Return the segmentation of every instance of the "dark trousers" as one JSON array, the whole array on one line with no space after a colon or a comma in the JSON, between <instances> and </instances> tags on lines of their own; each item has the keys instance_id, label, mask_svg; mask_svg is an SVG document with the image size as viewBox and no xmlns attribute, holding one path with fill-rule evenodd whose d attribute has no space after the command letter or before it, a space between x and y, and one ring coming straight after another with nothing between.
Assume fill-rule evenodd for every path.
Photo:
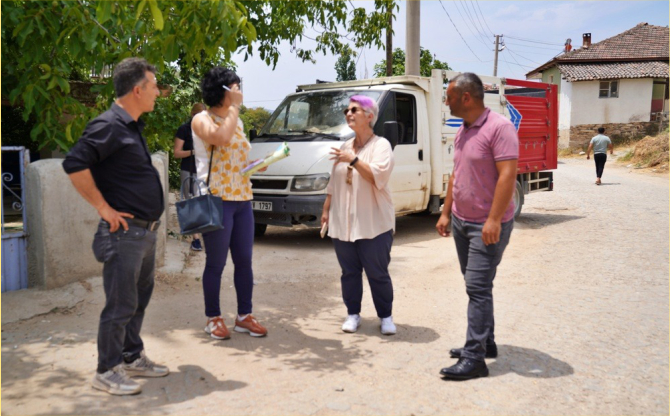
<instances>
[{"instance_id":1,"label":"dark trousers","mask_svg":"<svg viewBox=\"0 0 670 416\"><path fill-rule=\"evenodd\" d=\"M464 276L466 287L466 291L469 297L467 316L468 320L468 326L465 345L460 357L483 361L485 357L486 343L494 343L494 322L492 289L496 271L509 240L514 224L513 220L503 223L498 243L486 246L482 239L482 229L484 224L464 221L452 215L452 228L461 270Z\"/></svg>"},{"instance_id":2,"label":"dark trousers","mask_svg":"<svg viewBox=\"0 0 670 416\"><path fill-rule=\"evenodd\" d=\"M605 153L598 153L594 154L594 159L596 168L596 172L597 178L601 178L603 173L604 168L607 160L607 154Z\"/></svg>"},{"instance_id":3,"label":"dark trousers","mask_svg":"<svg viewBox=\"0 0 670 416\"><path fill-rule=\"evenodd\" d=\"M371 239L363 239L352 242L347 242L336 239L332 239L337 258L342 270L341 282L343 299L349 314L360 314L363 290L362 275L363 269L368 279L375 307L378 317L385 318L392 315L393 289L391 278L388 272L388 266L391 259L390 255L393 239L393 232L390 230Z\"/></svg>"},{"instance_id":4,"label":"dark trousers","mask_svg":"<svg viewBox=\"0 0 670 416\"><path fill-rule=\"evenodd\" d=\"M254 218L250 201L223 201L223 229L218 230L203 234L206 253L206 264L203 274L203 286L206 316L211 317L221 316L220 303L220 291L222 274L226 263L229 249L234 265L234 284L237 296L238 314L242 315L252 313L253 276L252 267L252 254L254 234Z\"/></svg>"},{"instance_id":5,"label":"dark trousers","mask_svg":"<svg viewBox=\"0 0 670 416\"><path fill-rule=\"evenodd\" d=\"M110 233L108 222L101 221L93 242L93 251L97 261L104 262L103 273L103 282L106 300L104 308L101 313L98 336L98 372L102 373L121 363L124 357L137 357L144 348L140 333L146 308L149 303L154 285L156 238L156 232L129 225L129 230L125 231L121 227L116 233Z\"/></svg>"}]
</instances>

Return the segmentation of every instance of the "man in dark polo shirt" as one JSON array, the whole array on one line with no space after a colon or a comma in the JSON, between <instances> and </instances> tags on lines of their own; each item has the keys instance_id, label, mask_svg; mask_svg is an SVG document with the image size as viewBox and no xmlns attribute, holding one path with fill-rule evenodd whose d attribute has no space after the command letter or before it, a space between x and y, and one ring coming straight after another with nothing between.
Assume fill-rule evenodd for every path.
<instances>
[{"instance_id":1,"label":"man in dark polo shirt","mask_svg":"<svg viewBox=\"0 0 670 416\"><path fill-rule=\"evenodd\" d=\"M98 212L101 218L93 244L93 251L97 261L104 262L103 277L106 302L100 318L98 338L98 367L92 382L94 388L116 395L138 394L142 388L130 376L159 377L169 374L167 367L152 362L145 354L140 332L145 310L150 300L154 284L156 232L164 206L163 188L142 134L144 123L138 118L144 113L153 111L155 102L160 93L155 79L155 68L143 59L127 57L114 68L113 82L117 99L110 109L91 121L78 141L65 158L63 167L77 190Z\"/></svg>"}]
</instances>

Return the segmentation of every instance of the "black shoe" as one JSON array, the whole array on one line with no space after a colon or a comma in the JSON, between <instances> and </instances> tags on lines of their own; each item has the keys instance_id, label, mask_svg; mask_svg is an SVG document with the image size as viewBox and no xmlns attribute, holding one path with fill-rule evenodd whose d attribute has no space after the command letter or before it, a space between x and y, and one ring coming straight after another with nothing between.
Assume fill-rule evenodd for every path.
<instances>
[{"instance_id":1,"label":"black shoe","mask_svg":"<svg viewBox=\"0 0 670 416\"><path fill-rule=\"evenodd\" d=\"M486 345L486 349L485 358L496 358L498 354L497 346L494 342L493 344L488 344ZM454 348L456 349L452 349L449 351L451 359L452 358L460 358L463 348Z\"/></svg>"},{"instance_id":2,"label":"black shoe","mask_svg":"<svg viewBox=\"0 0 670 416\"><path fill-rule=\"evenodd\" d=\"M194 239L191 244L190 249L193 251L202 251L203 249L201 243L199 239Z\"/></svg>"},{"instance_id":3,"label":"black shoe","mask_svg":"<svg viewBox=\"0 0 670 416\"><path fill-rule=\"evenodd\" d=\"M484 361L478 361L466 358L460 358L456 364L448 368L444 368L440 371L440 375L445 379L456 380L467 380L480 377L485 377L489 375L488 369Z\"/></svg>"}]
</instances>

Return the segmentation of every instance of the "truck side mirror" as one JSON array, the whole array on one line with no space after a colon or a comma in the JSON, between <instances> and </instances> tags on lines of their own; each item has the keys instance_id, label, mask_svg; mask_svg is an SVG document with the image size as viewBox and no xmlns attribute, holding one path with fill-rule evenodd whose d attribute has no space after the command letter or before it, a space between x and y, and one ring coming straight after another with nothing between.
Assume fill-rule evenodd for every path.
<instances>
[{"instance_id":1,"label":"truck side mirror","mask_svg":"<svg viewBox=\"0 0 670 416\"><path fill-rule=\"evenodd\" d=\"M384 136L390 143L393 150L398 142L398 123L395 121L384 121L383 132Z\"/></svg>"},{"instance_id":2,"label":"truck side mirror","mask_svg":"<svg viewBox=\"0 0 670 416\"><path fill-rule=\"evenodd\" d=\"M257 131L256 129L253 129L249 130L249 139L252 140L256 138L257 136Z\"/></svg>"}]
</instances>

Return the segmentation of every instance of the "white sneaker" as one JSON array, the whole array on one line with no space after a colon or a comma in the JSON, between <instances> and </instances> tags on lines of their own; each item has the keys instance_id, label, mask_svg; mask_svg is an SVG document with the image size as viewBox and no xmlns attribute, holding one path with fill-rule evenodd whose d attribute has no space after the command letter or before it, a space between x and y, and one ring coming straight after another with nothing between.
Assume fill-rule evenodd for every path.
<instances>
[{"instance_id":1,"label":"white sneaker","mask_svg":"<svg viewBox=\"0 0 670 416\"><path fill-rule=\"evenodd\" d=\"M355 314L353 315L348 315L347 319L345 321L342 326L342 331L349 333L355 333L359 327L361 319L359 314Z\"/></svg>"},{"instance_id":2,"label":"white sneaker","mask_svg":"<svg viewBox=\"0 0 670 416\"><path fill-rule=\"evenodd\" d=\"M131 363L123 363L123 368L129 377L139 376L140 377L163 377L169 375L169 370L167 366L157 364L148 358L143 350L140 354L140 357Z\"/></svg>"},{"instance_id":3,"label":"white sneaker","mask_svg":"<svg viewBox=\"0 0 670 416\"><path fill-rule=\"evenodd\" d=\"M124 369L122 364L120 364L102 374L96 372L92 382L93 388L107 392L113 395L131 395L141 393L141 386L136 382L128 377Z\"/></svg>"},{"instance_id":4,"label":"white sneaker","mask_svg":"<svg viewBox=\"0 0 670 416\"><path fill-rule=\"evenodd\" d=\"M392 315L388 317L380 319L381 323L381 333L384 335L392 335L396 334L396 327L393 321Z\"/></svg>"}]
</instances>

